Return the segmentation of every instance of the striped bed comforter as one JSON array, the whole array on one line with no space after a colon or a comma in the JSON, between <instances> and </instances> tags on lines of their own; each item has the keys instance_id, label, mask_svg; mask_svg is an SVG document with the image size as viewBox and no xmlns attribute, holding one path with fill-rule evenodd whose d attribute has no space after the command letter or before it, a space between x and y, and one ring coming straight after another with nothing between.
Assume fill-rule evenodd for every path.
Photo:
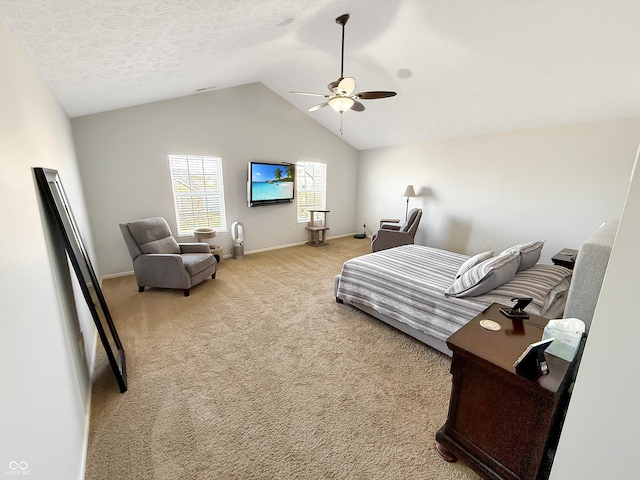
<instances>
[{"instance_id":1,"label":"striped bed comforter","mask_svg":"<svg viewBox=\"0 0 640 480\"><path fill-rule=\"evenodd\" d=\"M517 273L514 279L484 295L463 298L445 297L444 292L452 283L459 268L469 256L434 248L417 245L406 245L361 256L345 262L342 268L336 294L337 298L349 303L365 305L383 314L443 341L494 302L512 306L512 297L533 297L532 301L525 311L543 316L552 309L557 312L556 302L564 302L572 271L560 266L538 264L522 272Z\"/></svg>"}]
</instances>

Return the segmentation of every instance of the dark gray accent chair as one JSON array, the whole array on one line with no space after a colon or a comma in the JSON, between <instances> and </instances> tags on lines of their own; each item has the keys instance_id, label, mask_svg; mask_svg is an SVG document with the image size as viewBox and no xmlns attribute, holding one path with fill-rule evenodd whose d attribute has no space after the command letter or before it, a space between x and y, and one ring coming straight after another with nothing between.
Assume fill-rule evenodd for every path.
<instances>
[{"instance_id":1,"label":"dark gray accent chair","mask_svg":"<svg viewBox=\"0 0 640 480\"><path fill-rule=\"evenodd\" d=\"M422 215L422 209L413 208L408 214L407 220L402 225L391 223L382 223L379 230L372 236L372 251L374 252L400 246L414 243L414 238L418 228Z\"/></svg>"},{"instance_id":2,"label":"dark gray accent chair","mask_svg":"<svg viewBox=\"0 0 640 480\"><path fill-rule=\"evenodd\" d=\"M176 289L182 289L185 296L189 296L191 287L200 283L210 276L215 280L217 262L207 243L178 243L172 235L169 225L163 217L154 217L121 224L120 228L132 260L139 292L143 292L146 287L152 287Z\"/></svg>"}]
</instances>

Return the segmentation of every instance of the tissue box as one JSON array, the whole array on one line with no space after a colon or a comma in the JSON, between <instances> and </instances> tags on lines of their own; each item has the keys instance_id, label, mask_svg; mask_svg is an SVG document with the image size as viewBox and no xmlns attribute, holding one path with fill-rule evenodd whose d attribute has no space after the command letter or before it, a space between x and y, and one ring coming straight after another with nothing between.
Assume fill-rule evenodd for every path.
<instances>
[{"instance_id":1,"label":"tissue box","mask_svg":"<svg viewBox=\"0 0 640 480\"><path fill-rule=\"evenodd\" d=\"M573 361L576 353L580 345L581 340L585 330L585 326L584 322L576 318L565 318L567 319L550 320L543 330L543 339L553 338L555 339L545 351L548 353L558 357L569 362Z\"/></svg>"}]
</instances>

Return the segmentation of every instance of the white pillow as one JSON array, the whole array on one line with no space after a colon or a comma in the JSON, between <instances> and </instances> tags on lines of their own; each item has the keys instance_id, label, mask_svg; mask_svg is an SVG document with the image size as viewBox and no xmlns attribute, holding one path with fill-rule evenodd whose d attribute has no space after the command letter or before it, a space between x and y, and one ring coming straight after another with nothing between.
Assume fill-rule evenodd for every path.
<instances>
[{"instance_id":1,"label":"white pillow","mask_svg":"<svg viewBox=\"0 0 640 480\"><path fill-rule=\"evenodd\" d=\"M483 252L475 255L466 260L460 267L457 273L455 278L458 278L472 268L482 262L494 256L495 251L491 251Z\"/></svg>"},{"instance_id":2,"label":"white pillow","mask_svg":"<svg viewBox=\"0 0 640 480\"><path fill-rule=\"evenodd\" d=\"M521 261L517 271L519 272L527 269L533 266L539 261L544 243L544 241L534 241L516 245L505 250L503 253L510 252L518 252L521 256Z\"/></svg>"},{"instance_id":3,"label":"white pillow","mask_svg":"<svg viewBox=\"0 0 640 480\"><path fill-rule=\"evenodd\" d=\"M514 277L520 262L520 254L516 252L504 252L496 257L488 259L473 267L454 281L452 285L444 292L445 296L463 297L480 295L488 292L509 281Z\"/></svg>"}]
</instances>

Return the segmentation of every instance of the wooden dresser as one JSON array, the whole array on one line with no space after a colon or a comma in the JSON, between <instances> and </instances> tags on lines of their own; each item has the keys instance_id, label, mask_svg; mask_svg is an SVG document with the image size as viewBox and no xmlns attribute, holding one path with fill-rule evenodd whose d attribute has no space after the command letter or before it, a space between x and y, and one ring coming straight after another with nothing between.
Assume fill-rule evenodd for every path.
<instances>
[{"instance_id":1,"label":"wooden dresser","mask_svg":"<svg viewBox=\"0 0 640 480\"><path fill-rule=\"evenodd\" d=\"M512 320L499 312L501 305L495 303L447 339L447 344L453 352L451 370L453 381L448 417L446 422L436 435L437 450L446 461L462 460L485 479L547 479L550 472L578 363L584 344L584 339L573 363L545 353L549 368L549 374L533 379L522 377L512 365L529 344L541 340L548 319L532 315L527 320ZM488 330L479 325L482 319L493 320L502 326L499 331Z\"/></svg>"}]
</instances>

